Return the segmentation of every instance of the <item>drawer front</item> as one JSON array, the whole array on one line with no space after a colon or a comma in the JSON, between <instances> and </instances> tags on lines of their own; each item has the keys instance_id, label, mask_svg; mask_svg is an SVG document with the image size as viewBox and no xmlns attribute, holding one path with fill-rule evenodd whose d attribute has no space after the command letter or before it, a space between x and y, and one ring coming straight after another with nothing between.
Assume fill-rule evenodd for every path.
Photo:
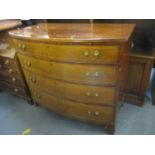
<instances>
[{"instance_id":1,"label":"drawer front","mask_svg":"<svg viewBox=\"0 0 155 155\"><path fill-rule=\"evenodd\" d=\"M0 75L3 75L13 77L20 77L21 78L22 77L20 71L15 69L10 66L11 67L5 68L1 68L0 71Z\"/></svg>"},{"instance_id":2,"label":"drawer front","mask_svg":"<svg viewBox=\"0 0 155 155\"><path fill-rule=\"evenodd\" d=\"M0 57L0 70L3 69L5 70L6 68L6 70L10 68L13 68L14 70L18 70L18 66L15 60L13 59L6 58L4 57Z\"/></svg>"},{"instance_id":3,"label":"drawer front","mask_svg":"<svg viewBox=\"0 0 155 155\"><path fill-rule=\"evenodd\" d=\"M1 81L0 84L0 89L12 92L13 93L20 96L27 97L28 96L24 88L18 87L14 85L9 84L3 81Z\"/></svg>"},{"instance_id":4,"label":"drawer front","mask_svg":"<svg viewBox=\"0 0 155 155\"><path fill-rule=\"evenodd\" d=\"M16 76L12 76L8 75L10 76L3 74L0 73L0 80L3 81L8 82L8 83L22 87L26 87L25 86L23 79L19 76L15 75Z\"/></svg>"},{"instance_id":5,"label":"drawer front","mask_svg":"<svg viewBox=\"0 0 155 155\"><path fill-rule=\"evenodd\" d=\"M66 81L71 82L84 84L101 85L114 85L116 84L117 74L116 76L117 70L117 66L113 65L81 65L77 64L59 63L46 61L30 57L19 54L18 54L20 61L20 62L24 68L36 73L38 73L45 76L50 77L54 79Z\"/></svg>"},{"instance_id":6,"label":"drawer front","mask_svg":"<svg viewBox=\"0 0 155 155\"><path fill-rule=\"evenodd\" d=\"M58 98L50 95L41 91L37 91L34 89L32 93L34 100L38 103L53 111L69 117L74 118L79 120L88 121L96 123L107 123L112 121L113 119L113 107L96 106L92 105L88 105L81 103L74 102Z\"/></svg>"},{"instance_id":7,"label":"drawer front","mask_svg":"<svg viewBox=\"0 0 155 155\"><path fill-rule=\"evenodd\" d=\"M115 92L115 88L113 87L101 87L82 85L76 84L72 84L51 79L40 76L41 75L34 74L25 70L24 71L28 84L29 85L31 90L35 87L36 87L41 90L43 90L55 96L64 98L72 100L86 103L91 104L111 105L115 104L114 103Z\"/></svg>"},{"instance_id":8,"label":"drawer front","mask_svg":"<svg viewBox=\"0 0 155 155\"><path fill-rule=\"evenodd\" d=\"M53 45L45 43L44 44L42 43L28 42L24 41L14 40L16 47L17 50L26 54L36 57L44 59L48 59L57 61L66 62L85 63L104 64L112 64L117 63L118 59L118 46L114 45L109 46L97 45L90 46L80 45Z\"/></svg>"}]
</instances>

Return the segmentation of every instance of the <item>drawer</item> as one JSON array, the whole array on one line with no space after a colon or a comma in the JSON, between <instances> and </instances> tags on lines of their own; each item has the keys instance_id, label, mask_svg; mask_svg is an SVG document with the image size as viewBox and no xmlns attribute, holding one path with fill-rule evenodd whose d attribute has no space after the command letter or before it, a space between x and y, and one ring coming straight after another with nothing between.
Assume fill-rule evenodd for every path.
<instances>
[{"instance_id":1,"label":"drawer","mask_svg":"<svg viewBox=\"0 0 155 155\"><path fill-rule=\"evenodd\" d=\"M0 84L0 89L12 92L13 93L20 96L27 97L27 94L24 88L20 87L18 87L14 85L9 84L3 81L1 81Z\"/></svg>"},{"instance_id":2,"label":"drawer","mask_svg":"<svg viewBox=\"0 0 155 155\"><path fill-rule=\"evenodd\" d=\"M51 62L30 57L19 54L18 54L20 61L21 65L26 69L33 72L40 74L43 76L45 76L50 77L54 79L66 81L76 83L86 84L97 85L115 85L117 80L117 66L113 65L83 65L79 64L61 63Z\"/></svg>"},{"instance_id":3,"label":"drawer","mask_svg":"<svg viewBox=\"0 0 155 155\"><path fill-rule=\"evenodd\" d=\"M47 59L57 61L65 62L84 63L103 64L116 64L118 60L118 46L114 45L94 45L90 46L82 45L54 45L45 43L22 41L18 40L14 40L15 45L17 50L26 54L29 55L40 58L45 59Z\"/></svg>"},{"instance_id":4,"label":"drawer","mask_svg":"<svg viewBox=\"0 0 155 155\"><path fill-rule=\"evenodd\" d=\"M75 119L92 122L97 123L107 123L112 121L113 119L113 114L114 108L112 107L97 106L93 105L89 105L81 103L71 101L63 99L58 98L54 96L48 95L47 93L40 91L38 91L34 89L32 92L33 97L36 102L49 109L57 113L59 113L65 116L67 116Z\"/></svg>"},{"instance_id":5,"label":"drawer","mask_svg":"<svg viewBox=\"0 0 155 155\"><path fill-rule=\"evenodd\" d=\"M25 70L24 71L25 75L29 86L31 90L35 87L38 89L45 91L55 96L64 98L72 100L86 103L91 104L111 105L115 104L114 103L115 93L115 89L117 88L111 87L101 87L85 85L75 84L68 83L55 80L43 77L39 75L34 74Z\"/></svg>"},{"instance_id":6,"label":"drawer","mask_svg":"<svg viewBox=\"0 0 155 155\"><path fill-rule=\"evenodd\" d=\"M13 77L20 77L21 79L22 76L20 72L20 71L15 69L10 66L10 67L5 68L1 68L0 71L0 75L8 76Z\"/></svg>"},{"instance_id":7,"label":"drawer","mask_svg":"<svg viewBox=\"0 0 155 155\"><path fill-rule=\"evenodd\" d=\"M15 70L18 70L18 66L15 60L13 59L6 58L4 57L0 57L0 70L3 69L7 69L11 67L12 68Z\"/></svg>"},{"instance_id":8,"label":"drawer","mask_svg":"<svg viewBox=\"0 0 155 155\"><path fill-rule=\"evenodd\" d=\"M19 76L16 75L14 76L2 74L0 72L0 81L4 81L17 86L25 87L25 85L23 79Z\"/></svg>"}]
</instances>

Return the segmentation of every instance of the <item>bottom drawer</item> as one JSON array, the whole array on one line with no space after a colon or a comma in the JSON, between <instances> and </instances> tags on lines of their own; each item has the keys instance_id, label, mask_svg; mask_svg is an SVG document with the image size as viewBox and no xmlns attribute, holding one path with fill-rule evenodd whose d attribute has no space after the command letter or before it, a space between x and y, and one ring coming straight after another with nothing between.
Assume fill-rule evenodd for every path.
<instances>
[{"instance_id":1,"label":"bottom drawer","mask_svg":"<svg viewBox=\"0 0 155 155\"><path fill-rule=\"evenodd\" d=\"M34 101L35 101L40 104L53 111L72 118L84 121L87 121L99 124L112 122L113 121L113 117L114 111L113 113L114 108L112 107L97 106L80 103L62 99L58 98L59 97L52 96L42 91L37 90L33 90L32 93Z\"/></svg>"},{"instance_id":2,"label":"bottom drawer","mask_svg":"<svg viewBox=\"0 0 155 155\"><path fill-rule=\"evenodd\" d=\"M6 83L7 82L1 81L0 82L0 89L12 92L13 93L23 97L27 97L28 96L24 88L18 87L14 85Z\"/></svg>"}]
</instances>

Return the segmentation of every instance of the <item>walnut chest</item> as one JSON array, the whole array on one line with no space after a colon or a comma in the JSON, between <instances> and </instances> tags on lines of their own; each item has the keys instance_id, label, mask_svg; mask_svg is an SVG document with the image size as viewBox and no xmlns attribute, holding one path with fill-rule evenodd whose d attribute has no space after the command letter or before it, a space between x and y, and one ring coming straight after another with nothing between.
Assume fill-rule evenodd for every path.
<instances>
[{"instance_id":1,"label":"walnut chest","mask_svg":"<svg viewBox=\"0 0 155 155\"><path fill-rule=\"evenodd\" d=\"M18 30L10 31L10 35L13 39L14 44L18 53L18 57L34 101L40 105L46 107L55 112L74 119L100 124L105 126L109 133L114 133L115 123L118 104L118 100L122 99L125 81L125 77L128 58L129 46L130 48L131 35L135 26L134 24L55 24L39 24L37 25L28 27Z\"/></svg>"},{"instance_id":2,"label":"walnut chest","mask_svg":"<svg viewBox=\"0 0 155 155\"><path fill-rule=\"evenodd\" d=\"M6 91L10 92L18 96L22 97L27 100L31 103L31 99L30 94L26 85L23 74L22 74L20 66L17 59L16 52L16 51L8 35L8 30L12 29L16 27L22 23L18 20L5 20L0 22L0 89Z\"/></svg>"}]
</instances>

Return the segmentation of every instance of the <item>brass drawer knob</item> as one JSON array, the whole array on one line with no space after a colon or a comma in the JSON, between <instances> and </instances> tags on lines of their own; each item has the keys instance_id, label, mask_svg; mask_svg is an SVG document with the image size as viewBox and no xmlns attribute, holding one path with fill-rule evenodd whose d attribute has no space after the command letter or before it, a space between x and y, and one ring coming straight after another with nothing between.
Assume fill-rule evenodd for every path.
<instances>
[{"instance_id":1,"label":"brass drawer knob","mask_svg":"<svg viewBox=\"0 0 155 155\"><path fill-rule=\"evenodd\" d=\"M95 75L95 77L99 77L100 76L99 72L96 72Z\"/></svg>"},{"instance_id":2,"label":"brass drawer knob","mask_svg":"<svg viewBox=\"0 0 155 155\"><path fill-rule=\"evenodd\" d=\"M9 65L10 63L9 59L8 61L7 59L5 62L5 65Z\"/></svg>"},{"instance_id":3,"label":"brass drawer knob","mask_svg":"<svg viewBox=\"0 0 155 155\"><path fill-rule=\"evenodd\" d=\"M89 109L88 111L88 115L91 115L92 113Z\"/></svg>"},{"instance_id":4,"label":"brass drawer knob","mask_svg":"<svg viewBox=\"0 0 155 155\"><path fill-rule=\"evenodd\" d=\"M26 48L26 45L23 44L22 47L22 48L25 52Z\"/></svg>"},{"instance_id":5,"label":"brass drawer knob","mask_svg":"<svg viewBox=\"0 0 155 155\"><path fill-rule=\"evenodd\" d=\"M13 71L13 69L9 69L9 71L7 71L11 74Z\"/></svg>"},{"instance_id":6,"label":"brass drawer knob","mask_svg":"<svg viewBox=\"0 0 155 155\"><path fill-rule=\"evenodd\" d=\"M30 78L32 82L32 83L36 83L37 82L35 78L30 77Z\"/></svg>"},{"instance_id":7,"label":"brass drawer knob","mask_svg":"<svg viewBox=\"0 0 155 155\"><path fill-rule=\"evenodd\" d=\"M16 88L15 87L14 92L18 92L18 89Z\"/></svg>"},{"instance_id":8,"label":"brass drawer knob","mask_svg":"<svg viewBox=\"0 0 155 155\"><path fill-rule=\"evenodd\" d=\"M96 111L94 114L97 116L101 115L100 114L100 112Z\"/></svg>"},{"instance_id":9,"label":"brass drawer knob","mask_svg":"<svg viewBox=\"0 0 155 155\"><path fill-rule=\"evenodd\" d=\"M83 53L84 56L87 57L89 56L89 51L85 50Z\"/></svg>"},{"instance_id":10,"label":"brass drawer knob","mask_svg":"<svg viewBox=\"0 0 155 155\"><path fill-rule=\"evenodd\" d=\"M100 52L97 50L94 51L94 56L97 57L100 55Z\"/></svg>"},{"instance_id":11,"label":"brass drawer knob","mask_svg":"<svg viewBox=\"0 0 155 155\"><path fill-rule=\"evenodd\" d=\"M32 82L35 83L36 83L36 79L32 79Z\"/></svg>"},{"instance_id":12,"label":"brass drawer knob","mask_svg":"<svg viewBox=\"0 0 155 155\"><path fill-rule=\"evenodd\" d=\"M89 72L87 72L85 73L86 77L90 77L91 73Z\"/></svg>"},{"instance_id":13,"label":"brass drawer knob","mask_svg":"<svg viewBox=\"0 0 155 155\"><path fill-rule=\"evenodd\" d=\"M23 47L22 46L19 42L18 47L19 48Z\"/></svg>"},{"instance_id":14,"label":"brass drawer knob","mask_svg":"<svg viewBox=\"0 0 155 155\"><path fill-rule=\"evenodd\" d=\"M90 92L86 92L86 96L91 96L91 93Z\"/></svg>"},{"instance_id":15,"label":"brass drawer knob","mask_svg":"<svg viewBox=\"0 0 155 155\"><path fill-rule=\"evenodd\" d=\"M24 60L24 64L28 63L26 62L28 61Z\"/></svg>"},{"instance_id":16,"label":"brass drawer knob","mask_svg":"<svg viewBox=\"0 0 155 155\"><path fill-rule=\"evenodd\" d=\"M28 68L29 67L31 66L31 62L29 60L27 63Z\"/></svg>"},{"instance_id":17,"label":"brass drawer knob","mask_svg":"<svg viewBox=\"0 0 155 155\"><path fill-rule=\"evenodd\" d=\"M16 80L16 78L14 77L12 77L12 81L15 82Z\"/></svg>"},{"instance_id":18,"label":"brass drawer knob","mask_svg":"<svg viewBox=\"0 0 155 155\"><path fill-rule=\"evenodd\" d=\"M97 93L95 93L95 97L99 97L99 94Z\"/></svg>"}]
</instances>

